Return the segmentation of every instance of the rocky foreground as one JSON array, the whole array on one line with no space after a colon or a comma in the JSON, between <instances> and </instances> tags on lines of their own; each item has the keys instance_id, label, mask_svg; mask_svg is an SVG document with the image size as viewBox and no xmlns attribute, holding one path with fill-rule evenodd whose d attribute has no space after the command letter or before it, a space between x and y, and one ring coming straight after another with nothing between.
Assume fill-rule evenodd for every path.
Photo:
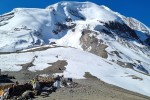
<instances>
[{"instance_id":1,"label":"rocky foreground","mask_svg":"<svg viewBox=\"0 0 150 100\"><path fill-rule=\"evenodd\" d=\"M150 97L149 97L136 93L120 88L113 85L108 84L100 80L93 76L86 75L87 79L74 79L73 81L78 84L73 87L63 87L59 89L56 90L56 92L53 92L47 96L37 96L36 95L35 100L150 100ZM12 75L18 76L14 81L18 80L21 83L29 80L26 79L28 78L24 78L24 79L17 75L17 73L9 73ZM31 76L35 74L31 73L30 73Z\"/></svg>"},{"instance_id":2,"label":"rocky foreground","mask_svg":"<svg viewBox=\"0 0 150 100\"><path fill-rule=\"evenodd\" d=\"M73 81L78 84L77 85L71 88L72 87L63 87L59 89L58 88L56 92L53 92L47 96L36 96L35 100L150 100L150 97L145 96L134 92L129 91L113 85L109 84L106 83L98 79L96 78L98 77L92 76L89 72L85 73L84 77L86 77L86 79L74 79ZM40 72L31 72L25 69L20 70L22 71L16 72L12 72L14 71L8 72L2 72L2 74L8 74L15 77L16 79L12 81L19 81L20 85L21 84L31 80L36 74L45 73L45 71L38 73ZM58 62L57 64L59 64Z\"/></svg>"},{"instance_id":3,"label":"rocky foreground","mask_svg":"<svg viewBox=\"0 0 150 100\"><path fill-rule=\"evenodd\" d=\"M47 97L42 97L40 96L35 99L38 100L150 100L150 97L144 96L140 94L136 93L114 86L108 84L96 79L83 79L79 80L75 80L79 85L77 87L73 88L63 88L59 89L55 92L54 92Z\"/></svg>"}]
</instances>

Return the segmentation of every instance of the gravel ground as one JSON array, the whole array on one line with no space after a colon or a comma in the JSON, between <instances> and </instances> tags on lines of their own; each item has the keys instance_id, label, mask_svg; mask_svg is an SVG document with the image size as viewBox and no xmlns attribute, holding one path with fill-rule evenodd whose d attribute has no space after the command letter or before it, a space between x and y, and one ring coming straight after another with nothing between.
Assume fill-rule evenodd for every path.
<instances>
[{"instance_id":1,"label":"gravel ground","mask_svg":"<svg viewBox=\"0 0 150 100\"><path fill-rule=\"evenodd\" d=\"M35 99L38 100L150 100L150 97L144 96L140 94L129 91L112 85L107 84L102 81L95 79L82 79L78 80L73 80L79 84L75 87L71 88L66 88L64 87L59 89L55 92L54 92L47 97L43 97L39 96Z\"/></svg>"}]
</instances>

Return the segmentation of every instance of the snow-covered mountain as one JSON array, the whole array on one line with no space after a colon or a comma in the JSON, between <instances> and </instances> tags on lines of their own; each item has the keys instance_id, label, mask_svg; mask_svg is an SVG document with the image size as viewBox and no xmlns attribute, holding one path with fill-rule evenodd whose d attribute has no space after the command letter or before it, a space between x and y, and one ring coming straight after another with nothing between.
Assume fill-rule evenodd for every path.
<instances>
[{"instance_id":1,"label":"snow-covered mountain","mask_svg":"<svg viewBox=\"0 0 150 100\"><path fill-rule=\"evenodd\" d=\"M0 55L1 61L0 59L2 71L14 70L18 71L22 68L16 65L18 64L25 63L31 60L36 54L38 57L34 62L35 67L31 67L27 70L33 71L42 70L48 67L48 63L54 62L58 60L63 60L67 61L68 65L66 65L66 72L63 72L66 76L78 78L83 78L85 72L89 72L93 75L99 78L108 83L116 85L145 95L150 96L149 88L150 80L149 74L150 72L150 29L145 25L139 21L133 18L126 17L104 6L100 6L90 2L61 2L51 5L44 9L32 8L17 8L10 12L0 16L0 51L4 53L5 52L13 52L22 50L25 52L20 54L16 53ZM36 47L41 48L51 44L54 44L58 46L62 46L64 47L56 48L42 49L42 51L35 51L28 53L23 50L28 49L27 51ZM26 55L28 59L24 59L25 55ZM16 60L16 57L21 58ZM42 65L44 67L38 67ZM55 56L60 56L60 58ZM89 52L94 54L87 53Z\"/></svg>"}]
</instances>

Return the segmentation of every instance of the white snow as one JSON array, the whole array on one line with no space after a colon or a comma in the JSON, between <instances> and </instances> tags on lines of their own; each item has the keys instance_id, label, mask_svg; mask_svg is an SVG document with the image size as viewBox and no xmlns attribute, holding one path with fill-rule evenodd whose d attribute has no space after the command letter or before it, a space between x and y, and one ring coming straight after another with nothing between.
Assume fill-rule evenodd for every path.
<instances>
[{"instance_id":1,"label":"white snow","mask_svg":"<svg viewBox=\"0 0 150 100\"><path fill-rule=\"evenodd\" d=\"M4 23L2 22L7 22L7 24L5 25L0 26L0 30L1 30L0 34L0 38L4 38L0 41L0 51L3 51L8 52L22 49L26 48L30 48L34 46L37 41L40 41L41 43L37 45L44 44L48 44L50 39L59 39L67 34L72 30L63 30L57 34L57 35L53 33L54 29L56 31L59 27L55 25L59 22L59 23L68 25L71 23L66 22L66 18L71 18L73 22L77 24L76 30L77 29L78 29L75 34L76 34L78 38L82 35L77 34L77 32L80 32L82 28L87 26L86 25L91 23L93 19L95 23L97 20L105 22L110 21L117 21L121 23L123 23L122 19L105 6L99 6L93 3L89 2L60 2L58 3L50 6L45 9L33 8L16 8L10 13L15 13L11 15L12 17L8 14L3 15L1 16L5 16L1 18L9 17L10 18L4 21L1 21L0 24ZM63 43L69 45L70 42L78 42L75 40L73 40L66 43L62 38ZM22 40L24 41L28 41L29 42L16 44L17 43ZM3 39L7 39L8 41L4 43L3 44ZM74 43L73 47L80 47L75 44ZM26 27L25 29L19 27L23 26ZM1 31L5 31L6 35ZM39 36L38 36L35 32L39 34L41 35ZM85 20L81 19L84 18ZM71 33L69 36L70 37Z\"/></svg>"},{"instance_id":2,"label":"white snow","mask_svg":"<svg viewBox=\"0 0 150 100\"><path fill-rule=\"evenodd\" d=\"M29 62L31 62L34 56L38 56L37 57L33 63L35 66L30 67L29 70L32 71L42 70L50 66L48 63L52 63L57 61L58 60L66 60L68 64L67 63L66 69L63 74L64 74L65 77L79 78L85 78L83 77L85 73L85 72L89 72L93 75L110 84L116 85L123 88L140 93L145 95L150 96L150 91L149 93L150 86L149 88L150 77L146 75L144 75L133 70L121 67L118 65L105 59L100 58L100 57L87 52L72 48L69 48L57 47L55 48L51 48L47 50L43 51L30 52L17 54L18 53L4 55L0 55L1 60L0 61L1 66L0 67L2 70L3 71L18 71L22 68L21 67L16 65L19 64L23 64ZM133 79L128 75L134 75L139 77L143 79L144 80L139 80Z\"/></svg>"}]
</instances>

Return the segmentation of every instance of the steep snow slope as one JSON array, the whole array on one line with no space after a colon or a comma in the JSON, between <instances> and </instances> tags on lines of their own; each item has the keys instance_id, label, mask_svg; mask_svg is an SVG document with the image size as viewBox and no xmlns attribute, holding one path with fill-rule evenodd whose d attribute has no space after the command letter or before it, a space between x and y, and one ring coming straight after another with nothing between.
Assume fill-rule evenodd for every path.
<instances>
[{"instance_id":1,"label":"steep snow slope","mask_svg":"<svg viewBox=\"0 0 150 100\"><path fill-rule=\"evenodd\" d=\"M122 22L121 18L116 15L116 14L109 11L110 10L105 9L105 6L99 6L93 3L89 2L82 2L84 3L78 2L59 2L59 3L52 5L46 8L49 9L53 9L57 12L61 13L61 14L71 18L73 20L77 20L78 17L78 20L96 20L98 19L104 21L115 21ZM91 14L92 12L92 16Z\"/></svg>"},{"instance_id":2,"label":"steep snow slope","mask_svg":"<svg viewBox=\"0 0 150 100\"><path fill-rule=\"evenodd\" d=\"M60 48L50 49L43 51L39 52L14 54L5 55L0 55L1 59L1 65L2 71L13 70L19 71L22 67L15 65L17 64L26 63L32 60L35 55L39 56L34 63L36 66L29 68L29 70L34 71L38 69L42 70L46 68L50 62L54 62L59 59L53 56L60 55L63 57L60 59L65 59L71 65L67 65L66 73L64 72L65 75L77 78L83 78L84 73L87 71L108 83L112 84L128 89L150 96L148 85L149 83L150 67L150 29L140 22L135 19L126 17L104 6L99 6L93 3L89 2L60 2L49 6L45 9L31 8L16 8L11 12L0 16L0 51L4 53L5 52L12 52L20 50L29 49L38 46L39 48L49 43L67 47L73 47L77 49L64 48ZM99 56L94 56L94 55L77 50L76 49L84 50L92 53ZM71 73L67 73L68 70ZM133 79L137 77L137 80Z\"/></svg>"},{"instance_id":3,"label":"steep snow slope","mask_svg":"<svg viewBox=\"0 0 150 100\"><path fill-rule=\"evenodd\" d=\"M7 39L7 43L3 43L3 39L0 43L0 51L7 52L19 50L26 48L30 48L36 46L44 44L48 44L52 38L56 39L60 39L61 38L68 33L69 33L74 30L74 28L79 30L80 34L82 30L88 28L92 28L96 27L99 25L105 26L101 23L103 22L104 23L117 22L121 24L126 24L133 29L134 29L143 33L141 34L147 37L142 41L145 42L150 42L150 37L149 39L150 34L145 33L149 33L149 29L145 25L134 19L130 20L127 18L115 12L104 6L99 6L93 3L89 2L60 2L45 8L47 9L29 8L17 8L15 9L11 12L0 16L0 38ZM70 44L71 46L73 45L69 43L73 41L69 41L65 44ZM104 28L105 30L105 27L101 27Z\"/></svg>"}]
</instances>

